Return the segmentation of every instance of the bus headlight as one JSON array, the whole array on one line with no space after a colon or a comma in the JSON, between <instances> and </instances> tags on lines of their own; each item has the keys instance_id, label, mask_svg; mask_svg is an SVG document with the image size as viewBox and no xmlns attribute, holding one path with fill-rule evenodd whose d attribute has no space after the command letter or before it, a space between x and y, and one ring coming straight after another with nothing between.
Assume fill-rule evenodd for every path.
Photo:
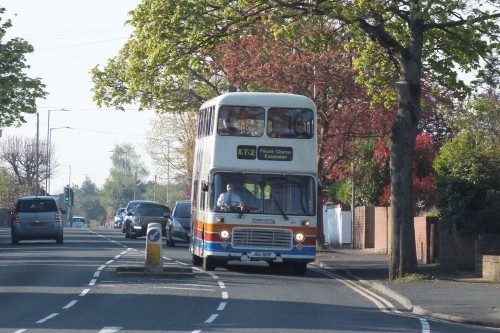
<instances>
[{"instance_id":1,"label":"bus headlight","mask_svg":"<svg viewBox=\"0 0 500 333\"><path fill-rule=\"evenodd\" d=\"M305 235L303 233L299 232L300 233L295 234L295 239L298 243L302 243L305 239Z\"/></svg>"},{"instance_id":2,"label":"bus headlight","mask_svg":"<svg viewBox=\"0 0 500 333\"><path fill-rule=\"evenodd\" d=\"M224 229L220 231L220 238L223 240L228 240L230 237L230 232Z\"/></svg>"}]
</instances>

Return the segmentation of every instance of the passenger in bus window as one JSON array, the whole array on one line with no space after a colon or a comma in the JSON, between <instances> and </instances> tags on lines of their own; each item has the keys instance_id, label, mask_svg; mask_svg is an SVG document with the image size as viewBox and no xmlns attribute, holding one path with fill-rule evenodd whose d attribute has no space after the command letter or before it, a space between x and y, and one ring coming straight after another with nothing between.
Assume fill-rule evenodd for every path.
<instances>
[{"instance_id":1,"label":"passenger in bus window","mask_svg":"<svg viewBox=\"0 0 500 333\"><path fill-rule=\"evenodd\" d=\"M295 134L292 128L289 128L289 127L284 120L277 118L275 118L272 123L272 131L267 134L271 137L276 138L291 138L295 137Z\"/></svg>"},{"instance_id":2,"label":"passenger in bus window","mask_svg":"<svg viewBox=\"0 0 500 333\"><path fill-rule=\"evenodd\" d=\"M303 123L297 123L295 126L295 132L296 138L310 138L310 135L306 132L305 127Z\"/></svg>"},{"instance_id":3,"label":"passenger in bus window","mask_svg":"<svg viewBox=\"0 0 500 333\"><path fill-rule=\"evenodd\" d=\"M232 183L228 183L226 187L227 191L228 192L225 192L221 193L217 201L217 206L223 209L228 209L231 207L241 206L242 204L241 199L239 195L233 192L234 186Z\"/></svg>"},{"instance_id":4,"label":"passenger in bus window","mask_svg":"<svg viewBox=\"0 0 500 333\"><path fill-rule=\"evenodd\" d=\"M238 131L236 127L234 127L230 118L228 117L227 117L223 119L223 127L219 129L219 134L222 135L236 135Z\"/></svg>"}]
</instances>

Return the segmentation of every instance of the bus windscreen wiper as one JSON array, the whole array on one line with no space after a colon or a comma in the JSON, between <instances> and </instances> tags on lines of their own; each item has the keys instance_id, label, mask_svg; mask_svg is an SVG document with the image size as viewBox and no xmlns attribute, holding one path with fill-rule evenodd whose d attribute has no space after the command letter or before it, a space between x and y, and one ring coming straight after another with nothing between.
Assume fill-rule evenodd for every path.
<instances>
[{"instance_id":1,"label":"bus windscreen wiper","mask_svg":"<svg viewBox=\"0 0 500 333\"><path fill-rule=\"evenodd\" d=\"M285 212L281 206L276 199L274 195L271 194L271 198L272 196L273 201L278 208L280 212L283 216L285 220L288 220L288 218Z\"/></svg>"}]
</instances>

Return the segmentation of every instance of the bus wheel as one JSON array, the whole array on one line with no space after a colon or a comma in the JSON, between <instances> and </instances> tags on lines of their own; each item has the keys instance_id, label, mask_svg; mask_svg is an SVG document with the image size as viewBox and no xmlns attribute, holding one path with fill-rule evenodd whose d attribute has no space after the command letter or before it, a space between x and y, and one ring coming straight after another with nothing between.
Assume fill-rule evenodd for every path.
<instances>
[{"instance_id":1,"label":"bus wheel","mask_svg":"<svg viewBox=\"0 0 500 333\"><path fill-rule=\"evenodd\" d=\"M203 269L206 271L214 271L216 267L216 265L215 260L210 256L206 256L208 257L203 258Z\"/></svg>"},{"instance_id":2,"label":"bus wheel","mask_svg":"<svg viewBox=\"0 0 500 333\"><path fill-rule=\"evenodd\" d=\"M306 273L307 267L307 263L303 262L304 263L300 262L301 263L294 263L292 267L294 274L299 275L303 275Z\"/></svg>"},{"instance_id":3,"label":"bus wheel","mask_svg":"<svg viewBox=\"0 0 500 333\"><path fill-rule=\"evenodd\" d=\"M203 262L202 258L194 254L192 256L192 264L195 266L201 266Z\"/></svg>"}]
</instances>

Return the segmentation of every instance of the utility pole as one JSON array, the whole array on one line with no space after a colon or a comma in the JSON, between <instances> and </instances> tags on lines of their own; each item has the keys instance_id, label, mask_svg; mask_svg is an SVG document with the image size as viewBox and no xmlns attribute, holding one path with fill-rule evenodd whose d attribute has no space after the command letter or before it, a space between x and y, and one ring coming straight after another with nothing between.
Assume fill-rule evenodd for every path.
<instances>
[{"instance_id":1,"label":"utility pole","mask_svg":"<svg viewBox=\"0 0 500 333\"><path fill-rule=\"evenodd\" d=\"M37 122L36 141L36 171L35 169L36 175L35 192L35 196L38 196L39 192L39 114L37 111Z\"/></svg>"}]
</instances>

